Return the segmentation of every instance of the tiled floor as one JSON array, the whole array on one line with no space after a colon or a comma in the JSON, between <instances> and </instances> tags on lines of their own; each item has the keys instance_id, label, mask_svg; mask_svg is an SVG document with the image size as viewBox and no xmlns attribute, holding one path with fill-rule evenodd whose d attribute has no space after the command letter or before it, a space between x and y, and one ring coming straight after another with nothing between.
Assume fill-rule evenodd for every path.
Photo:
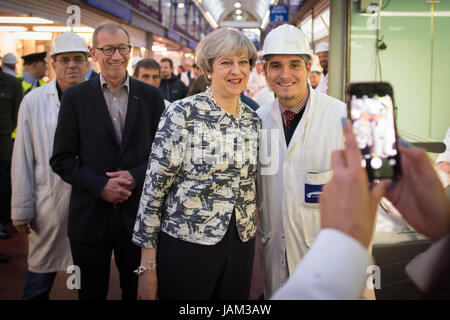
<instances>
[{"instance_id":1,"label":"tiled floor","mask_svg":"<svg viewBox=\"0 0 450 320\"><path fill-rule=\"evenodd\" d=\"M11 228L13 236L9 239L5 240L0 239L0 252L7 254L10 258L9 263L0 263L0 300L16 300L21 299L23 286L24 286L27 267L26 261L27 253L27 241L26 236L19 234ZM71 275L62 271L57 274L53 288L49 296L53 300L73 300L77 299L77 294L75 290L69 290L66 284L67 280ZM261 296L263 289L261 278L261 271L259 267L259 257L256 252L254 267L252 286L250 297L251 300L256 300ZM118 274L116 267L112 261L111 268L110 285L108 299L112 300L116 300L120 299L120 288Z\"/></svg>"}]
</instances>

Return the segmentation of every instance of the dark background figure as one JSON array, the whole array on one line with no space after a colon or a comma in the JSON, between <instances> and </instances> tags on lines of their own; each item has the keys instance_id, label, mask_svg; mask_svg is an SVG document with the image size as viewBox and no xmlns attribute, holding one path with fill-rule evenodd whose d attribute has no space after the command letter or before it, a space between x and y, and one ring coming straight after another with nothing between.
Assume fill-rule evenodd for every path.
<instances>
[{"instance_id":1,"label":"dark background figure","mask_svg":"<svg viewBox=\"0 0 450 320\"><path fill-rule=\"evenodd\" d=\"M98 62L101 70L99 77L68 89L63 95L54 142L53 155L50 161L52 168L63 180L72 185L69 214L68 232L74 264L81 268L81 287L78 291L79 299L106 299L108 291L111 255L114 250L115 262L119 271L122 299L133 300L137 298L138 277L132 272L140 265L140 248L131 243L131 236L135 220L151 147L161 114L164 109L164 103L160 90L129 77L126 70L130 56L131 47L129 34L122 26L112 23L106 23L97 27L93 36L93 46L90 53L94 61Z\"/></svg>"},{"instance_id":2,"label":"dark background figure","mask_svg":"<svg viewBox=\"0 0 450 320\"><path fill-rule=\"evenodd\" d=\"M17 124L17 117L20 104L23 97L23 92L21 84L19 80L12 76L7 74L0 70L0 239L6 239L11 236L9 232L10 212L11 188L11 181L10 173L12 150L13 143L11 135ZM8 262L8 257L0 253L0 262Z\"/></svg>"},{"instance_id":3,"label":"dark background figure","mask_svg":"<svg viewBox=\"0 0 450 320\"><path fill-rule=\"evenodd\" d=\"M188 89L184 83L173 74L174 67L171 59L167 58L163 58L160 60L161 70L161 76L162 80L159 88L162 90L164 99L165 99L171 102L181 99L187 96Z\"/></svg>"},{"instance_id":4,"label":"dark background figure","mask_svg":"<svg viewBox=\"0 0 450 320\"><path fill-rule=\"evenodd\" d=\"M35 88L42 86L46 84L42 79L45 76L48 69L46 60L47 52L42 52L38 53L35 53L23 56L21 57L24 61L23 66L23 72L16 76L21 80L24 92L26 94Z\"/></svg>"}]
</instances>

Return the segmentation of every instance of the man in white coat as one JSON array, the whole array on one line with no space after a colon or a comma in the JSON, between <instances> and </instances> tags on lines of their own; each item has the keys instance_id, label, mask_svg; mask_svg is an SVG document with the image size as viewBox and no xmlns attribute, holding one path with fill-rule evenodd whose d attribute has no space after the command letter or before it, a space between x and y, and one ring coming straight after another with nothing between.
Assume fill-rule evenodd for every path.
<instances>
[{"instance_id":1,"label":"man in white coat","mask_svg":"<svg viewBox=\"0 0 450 320\"><path fill-rule=\"evenodd\" d=\"M346 108L345 104L329 96L317 92L309 86L307 80L310 73L312 52L305 34L294 26L285 24L271 31L267 36L263 45L266 79L277 98L274 102L266 104L257 110L262 123L262 132L260 146L260 170L258 186L259 234L259 246L262 258L263 273L266 299L270 298L275 291L287 280L312 243L320 228L319 198L322 186L331 179L331 152L343 147L343 140L341 118L346 116Z\"/></svg>"},{"instance_id":2,"label":"man in white coat","mask_svg":"<svg viewBox=\"0 0 450 320\"><path fill-rule=\"evenodd\" d=\"M320 42L322 43L319 43L316 50L316 54L319 58L319 62L323 70L323 75L319 83L315 89L320 92L325 93L323 94L328 94L328 63L329 47L328 43L324 42Z\"/></svg>"},{"instance_id":3,"label":"man in white coat","mask_svg":"<svg viewBox=\"0 0 450 320\"><path fill-rule=\"evenodd\" d=\"M61 98L63 92L70 87L82 82L89 69L89 63L87 59L89 51L85 41L77 35L71 32L66 32L54 39L51 51L52 65L57 77L49 83L30 92L22 101L19 112L17 132L12 161L12 203L11 207L13 224L19 232L28 234L28 268L23 295L23 300L38 299L48 299L57 271L65 270L72 264L72 260L69 242L67 235L67 223L71 186L62 181L60 177L51 170L49 160L52 154L54 133L56 128Z\"/></svg>"}]
</instances>

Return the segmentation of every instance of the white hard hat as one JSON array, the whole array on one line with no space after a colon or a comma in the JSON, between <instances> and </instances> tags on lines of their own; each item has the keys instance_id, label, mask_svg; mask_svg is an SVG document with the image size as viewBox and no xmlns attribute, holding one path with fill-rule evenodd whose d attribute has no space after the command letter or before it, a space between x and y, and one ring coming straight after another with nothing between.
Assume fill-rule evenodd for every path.
<instances>
[{"instance_id":1,"label":"white hard hat","mask_svg":"<svg viewBox=\"0 0 450 320\"><path fill-rule=\"evenodd\" d=\"M316 50L315 51L316 54L322 52L329 52L329 44L325 42L320 42L317 46Z\"/></svg>"},{"instance_id":2,"label":"white hard hat","mask_svg":"<svg viewBox=\"0 0 450 320\"><path fill-rule=\"evenodd\" d=\"M317 72L321 73L322 71L322 70L319 66L315 65L312 65L311 68L311 72Z\"/></svg>"},{"instance_id":3,"label":"white hard hat","mask_svg":"<svg viewBox=\"0 0 450 320\"><path fill-rule=\"evenodd\" d=\"M11 53L7 53L2 59L2 63L4 64L13 65L17 64L18 62L15 56Z\"/></svg>"},{"instance_id":4,"label":"white hard hat","mask_svg":"<svg viewBox=\"0 0 450 320\"><path fill-rule=\"evenodd\" d=\"M60 35L54 39L51 50L50 54L51 58L58 54L62 53L73 52L83 52L89 55L89 50L87 45L83 38L72 32L65 32Z\"/></svg>"},{"instance_id":5,"label":"white hard hat","mask_svg":"<svg viewBox=\"0 0 450 320\"><path fill-rule=\"evenodd\" d=\"M266 37L264 41L263 48L263 56L271 54L293 54L297 55L300 54L309 55L312 59L312 51L308 40L306 36L302 30L292 25L288 24L284 24L269 32Z\"/></svg>"}]
</instances>

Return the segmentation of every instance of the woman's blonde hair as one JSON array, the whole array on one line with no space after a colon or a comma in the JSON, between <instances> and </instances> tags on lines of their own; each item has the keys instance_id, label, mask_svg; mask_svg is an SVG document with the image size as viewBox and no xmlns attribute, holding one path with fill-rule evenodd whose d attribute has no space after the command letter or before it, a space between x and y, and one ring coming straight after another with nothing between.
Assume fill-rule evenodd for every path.
<instances>
[{"instance_id":1,"label":"woman's blonde hair","mask_svg":"<svg viewBox=\"0 0 450 320\"><path fill-rule=\"evenodd\" d=\"M220 28L211 33L201 40L196 49L196 62L205 73L212 73L212 66L215 58L232 55L247 55L250 63L250 67L253 68L257 58L257 52L253 43L243 34L237 30L234 29Z\"/></svg>"}]
</instances>

